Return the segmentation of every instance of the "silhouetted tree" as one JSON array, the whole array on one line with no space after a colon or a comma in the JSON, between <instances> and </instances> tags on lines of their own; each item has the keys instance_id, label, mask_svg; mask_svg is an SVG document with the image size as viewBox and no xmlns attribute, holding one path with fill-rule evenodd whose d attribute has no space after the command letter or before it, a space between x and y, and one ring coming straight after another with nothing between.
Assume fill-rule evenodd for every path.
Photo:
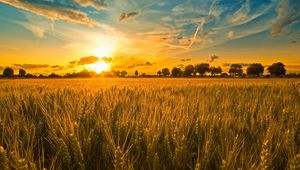
<instances>
[{"instance_id":1,"label":"silhouetted tree","mask_svg":"<svg viewBox=\"0 0 300 170\"><path fill-rule=\"evenodd\" d=\"M128 75L127 71L123 71L119 74L121 74L121 77L126 77Z\"/></svg>"},{"instance_id":2,"label":"silhouetted tree","mask_svg":"<svg viewBox=\"0 0 300 170\"><path fill-rule=\"evenodd\" d=\"M29 73L28 73L24 76L27 78L35 78L36 76Z\"/></svg>"},{"instance_id":3,"label":"silhouetted tree","mask_svg":"<svg viewBox=\"0 0 300 170\"><path fill-rule=\"evenodd\" d=\"M113 70L109 71L106 72L110 73L110 76L108 77L116 77L121 75L121 72L117 70Z\"/></svg>"},{"instance_id":4,"label":"silhouetted tree","mask_svg":"<svg viewBox=\"0 0 300 170\"><path fill-rule=\"evenodd\" d=\"M221 73L221 77L228 77L228 74L226 73Z\"/></svg>"},{"instance_id":5,"label":"silhouetted tree","mask_svg":"<svg viewBox=\"0 0 300 170\"><path fill-rule=\"evenodd\" d=\"M37 77L42 78L46 77L42 74L41 74ZM68 74L69 74L69 73L68 72Z\"/></svg>"},{"instance_id":6,"label":"silhouetted tree","mask_svg":"<svg viewBox=\"0 0 300 170\"><path fill-rule=\"evenodd\" d=\"M181 76L182 72L180 68L176 67L174 67L171 72L172 72L172 76L177 77Z\"/></svg>"},{"instance_id":7,"label":"silhouetted tree","mask_svg":"<svg viewBox=\"0 0 300 170\"><path fill-rule=\"evenodd\" d=\"M169 76L170 74L170 70L167 68L163 68L162 71L163 76Z\"/></svg>"},{"instance_id":8,"label":"silhouetted tree","mask_svg":"<svg viewBox=\"0 0 300 170\"><path fill-rule=\"evenodd\" d=\"M192 76L195 70L195 67L192 65L187 65L185 68L184 72L184 76Z\"/></svg>"},{"instance_id":9,"label":"silhouetted tree","mask_svg":"<svg viewBox=\"0 0 300 170\"><path fill-rule=\"evenodd\" d=\"M256 76L261 76L264 72L264 66L262 64L258 63L254 63L250 65L247 67L247 75Z\"/></svg>"},{"instance_id":10,"label":"silhouetted tree","mask_svg":"<svg viewBox=\"0 0 300 170\"><path fill-rule=\"evenodd\" d=\"M219 65L219 67L210 67L210 71L213 76L216 74L221 74L222 73L222 69Z\"/></svg>"},{"instance_id":11,"label":"silhouetted tree","mask_svg":"<svg viewBox=\"0 0 300 170\"><path fill-rule=\"evenodd\" d=\"M276 63L275 63L268 67L268 69L267 69L269 73L273 76L282 76L286 74L286 72L285 65L283 63L279 62L278 62Z\"/></svg>"},{"instance_id":12,"label":"silhouetted tree","mask_svg":"<svg viewBox=\"0 0 300 170\"><path fill-rule=\"evenodd\" d=\"M8 67L4 69L3 74L4 77L12 77L14 74L14 70L12 68Z\"/></svg>"},{"instance_id":13,"label":"silhouetted tree","mask_svg":"<svg viewBox=\"0 0 300 170\"><path fill-rule=\"evenodd\" d=\"M157 73L158 76L161 76L162 72L159 70Z\"/></svg>"},{"instance_id":14,"label":"silhouetted tree","mask_svg":"<svg viewBox=\"0 0 300 170\"><path fill-rule=\"evenodd\" d=\"M135 72L135 76L138 76L139 74L137 70Z\"/></svg>"},{"instance_id":15,"label":"silhouetted tree","mask_svg":"<svg viewBox=\"0 0 300 170\"><path fill-rule=\"evenodd\" d=\"M197 64L195 67L195 72L198 73L203 76L206 72L209 72L209 67L211 66L207 63L200 63L202 64Z\"/></svg>"},{"instance_id":16,"label":"silhouetted tree","mask_svg":"<svg viewBox=\"0 0 300 170\"><path fill-rule=\"evenodd\" d=\"M238 64L232 64L230 67L229 72L231 75L236 76L241 76L243 74L243 70L242 65Z\"/></svg>"},{"instance_id":17,"label":"silhouetted tree","mask_svg":"<svg viewBox=\"0 0 300 170\"><path fill-rule=\"evenodd\" d=\"M26 71L23 69L19 69L19 75L20 77L24 77L26 75Z\"/></svg>"},{"instance_id":18,"label":"silhouetted tree","mask_svg":"<svg viewBox=\"0 0 300 170\"><path fill-rule=\"evenodd\" d=\"M50 73L52 74L48 75L49 78L57 78L61 77L61 76L54 73Z\"/></svg>"}]
</instances>

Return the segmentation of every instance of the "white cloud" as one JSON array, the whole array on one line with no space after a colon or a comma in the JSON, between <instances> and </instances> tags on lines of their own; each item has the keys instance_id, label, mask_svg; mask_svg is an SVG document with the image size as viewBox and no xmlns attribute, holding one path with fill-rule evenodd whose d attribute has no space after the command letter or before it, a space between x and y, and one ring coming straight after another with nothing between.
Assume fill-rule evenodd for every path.
<instances>
[{"instance_id":1,"label":"white cloud","mask_svg":"<svg viewBox=\"0 0 300 170\"><path fill-rule=\"evenodd\" d=\"M4 3L23 10L39 15L55 20L63 20L75 23L83 24L93 26L96 22L96 21L88 17L86 13L79 10L75 8L65 5L48 1L42 1L38 2L34 0L22 0L24 1L18 0L0 0L0 2Z\"/></svg>"},{"instance_id":2,"label":"white cloud","mask_svg":"<svg viewBox=\"0 0 300 170\"><path fill-rule=\"evenodd\" d=\"M276 22L273 24L272 29L272 36L276 36L281 33L284 28L297 21L300 20L300 10L299 12L300 6L300 1L298 0L284 0L280 5L278 8L278 16Z\"/></svg>"},{"instance_id":3,"label":"white cloud","mask_svg":"<svg viewBox=\"0 0 300 170\"><path fill-rule=\"evenodd\" d=\"M43 28L33 24L27 23L20 23L23 27L32 32L36 37L40 38L44 38L45 34L45 31L47 31Z\"/></svg>"},{"instance_id":4,"label":"white cloud","mask_svg":"<svg viewBox=\"0 0 300 170\"><path fill-rule=\"evenodd\" d=\"M107 7L108 6L104 1L104 0L99 1L95 0L75 0L76 3L81 5L82 6L91 6L99 10Z\"/></svg>"},{"instance_id":5,"label":"white cloud","mask_svg":"<svg viewBox=\"0 0 300 170\"><path fill-rule=\"evenodd\" d=\"M165 16L160 19L165 22L169 22L173 20L174 19L170 16Z\"/></svg>"},{"instance_id":6,"label":"white cloud","mask_svg":"<svg viewBox=\"0 0 300 170\"><path fill-rule=\"evenodd\" d=\"M238 23L243 22L243 21L248 19L249 16L248 15L251 9L250 6L250 2L251 1L247 0L237 12L235 12L231 19L231 22L234 23Z\"/></svg>"}]
</instances>

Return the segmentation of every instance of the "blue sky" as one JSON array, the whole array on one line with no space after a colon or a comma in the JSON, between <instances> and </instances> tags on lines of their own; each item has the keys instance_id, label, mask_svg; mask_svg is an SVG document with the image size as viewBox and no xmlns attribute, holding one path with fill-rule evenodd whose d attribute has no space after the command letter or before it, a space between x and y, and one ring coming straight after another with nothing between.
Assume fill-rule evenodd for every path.
<instances>
[{"instance_id":1,"label":"blue sky","mask_svg":"<svg viewBox=\"0 0 300 170\"><path fill-rule=\"evenodd\" d=\"M147 72L151 72L165 66L170 67L208 61L213 54L219 56L211 65L223 65L227 63L245 63L260 62L266 65L279 61L285 62L292 72L300 72L300 21L300 0L171 0L165 1L157 0L36 0L0 0L0 64L0 68L14 64L59 65L65 67L72 61L79 60L87 56L112 57L112 66L118 69L142 69ZM187 58L189 62L182 62Z\"/></svg>"}]
</instances>

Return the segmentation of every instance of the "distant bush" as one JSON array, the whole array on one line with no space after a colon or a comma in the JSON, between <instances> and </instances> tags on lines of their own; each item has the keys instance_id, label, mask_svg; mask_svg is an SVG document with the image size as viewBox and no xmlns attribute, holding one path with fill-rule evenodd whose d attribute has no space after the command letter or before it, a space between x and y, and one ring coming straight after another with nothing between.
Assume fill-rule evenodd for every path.
<instances>
[{"instance_id":1,"label":"distant bush","mask_svg":"<svg viewBox=\"0 0 300 170\"><path fill-rule=\"evenodd\" d=\"M296 74L298 73L289 73L288 75L287 73L285 77L288 78L300 78L300 73Z\"/></svg>"},{"instance_id":2,"label":"distant bush","mask_svg":"<svg viewBox=\"0 0 300 170\"><path fill-rule=\"evenodd\" d=\"M51 74L47 76L50 78L60 78L61 76L57 74L53 73L51 73Z\"/></svg>"}]
</instances>

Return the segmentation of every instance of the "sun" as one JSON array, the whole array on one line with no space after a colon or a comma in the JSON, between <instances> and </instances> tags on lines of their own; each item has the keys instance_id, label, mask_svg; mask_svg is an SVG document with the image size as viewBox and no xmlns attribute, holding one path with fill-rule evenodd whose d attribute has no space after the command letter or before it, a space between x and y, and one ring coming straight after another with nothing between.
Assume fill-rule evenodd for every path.
<instances>
[{"instance_id":1,"label":"sun","mask_svg":"<svg viewBox=\"0 0 300 170\"><path fill-rule=\"evenodd\" d=\"M88 68L93 71L94 71L98 74L105 71L109 71L110 67L110 65L111 64L107 63L101 61L93 64L88 65Z\"/></svg>"},{"instance_id":2,"label":"sun","mask_svg":"<svg viewBox=\"0 0 300 170\"><path fill-rule=\"evenodd\" d=\"M95 51L96 55L99 57L110 57L112 54L113 49L111 45L107 45L100 48L97 48Z\"/></svg>"}]
</instances>

